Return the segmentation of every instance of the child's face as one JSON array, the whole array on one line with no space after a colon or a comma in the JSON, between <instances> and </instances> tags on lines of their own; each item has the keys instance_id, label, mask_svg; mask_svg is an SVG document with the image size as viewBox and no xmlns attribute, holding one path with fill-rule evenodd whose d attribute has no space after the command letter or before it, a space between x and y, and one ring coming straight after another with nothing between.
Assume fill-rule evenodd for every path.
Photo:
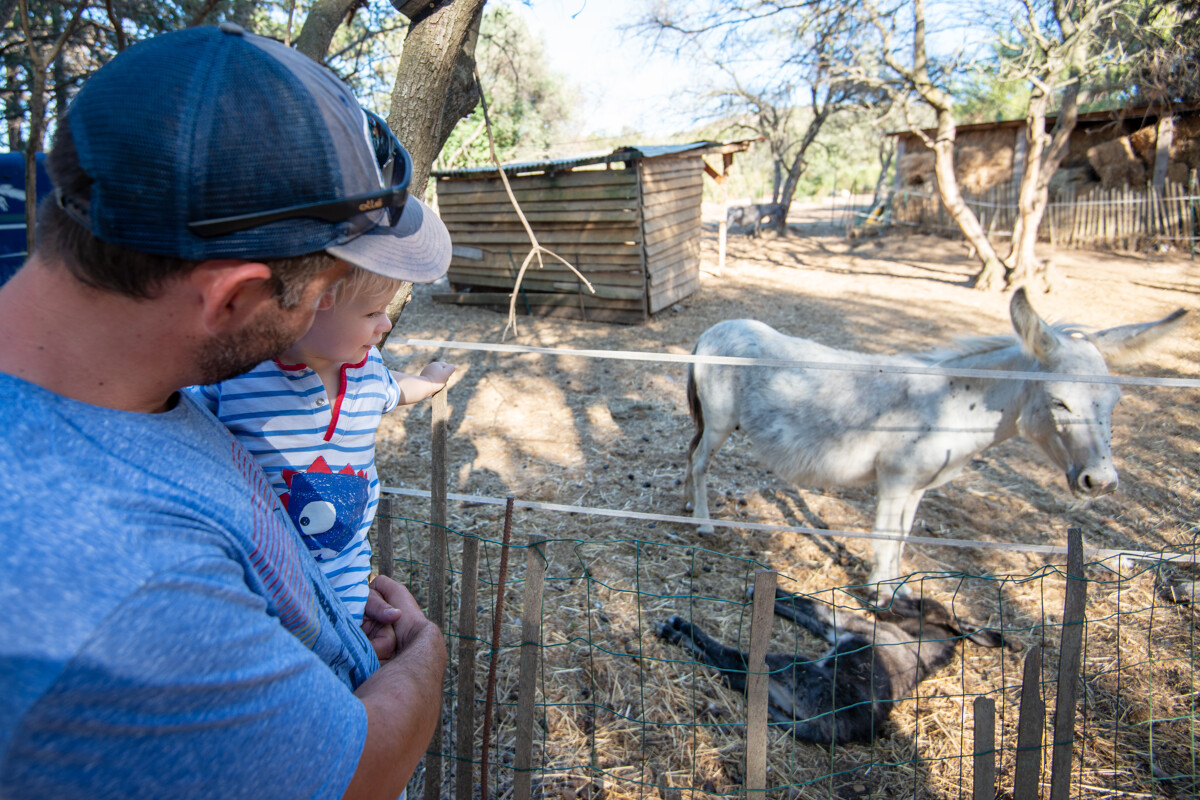
<instances>
[{"instance_id":1,"label":"child's face","mask_svg":"<svg viewBox=\"0 0 1200 800\"><path fill-rule=\"evenodd\" d=\"M326 362L339 364L361 362L368 352L392 326L386 315L386 309L395 292L389 288L372 294L361 292L327 309L318 311L309 331L290 352L311 366Z\"/></svg>"}]
</instances>

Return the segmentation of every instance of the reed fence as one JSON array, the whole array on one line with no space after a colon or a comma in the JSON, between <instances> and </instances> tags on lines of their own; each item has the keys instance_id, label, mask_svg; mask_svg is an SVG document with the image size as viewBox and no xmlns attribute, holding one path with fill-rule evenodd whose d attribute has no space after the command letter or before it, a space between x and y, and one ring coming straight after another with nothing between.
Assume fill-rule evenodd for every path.
<instances>
[{"instance_id":1,"label":"reed fence","mask_svg":"<svg viewBox=\"0 0 1200 800\"><path fill-rule=\"evenodd\" d=\"M1039 229L1039 239L1067 248L1097 248L1125 252L1134 252L1168 247L1195 252L1200 231L1200 185L1195 172L1187 184L1167 182L1161 189L1149 185L1143 188L1092 189L1082 192L1070 189L1057 192L1048 204ZM905 191L893 197L892 219L895 223L932 231L957 232L957 227L936 193ZM1009 236L1017 219L1017 187L1006 183L977 194L964 192L964 199L990 236Z\"/></svg>"}]
</instances>

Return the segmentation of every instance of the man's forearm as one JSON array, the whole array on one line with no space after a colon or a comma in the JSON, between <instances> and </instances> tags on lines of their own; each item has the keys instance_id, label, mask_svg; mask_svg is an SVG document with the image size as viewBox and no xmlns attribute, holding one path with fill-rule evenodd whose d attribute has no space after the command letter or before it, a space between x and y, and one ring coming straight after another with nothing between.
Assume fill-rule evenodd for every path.
<instances>
[{"instance_id":1,"label":"man's forearm","mask_svg":"<svg viewBox=\"0 0 1200 800\"><path fill-rule=\"evenodd\" d=\"M353 779L343 798L380 798L395 800L403 790L428 746L440 715L446 654L442 633L432 624L427 622L405 647L360 686L356 694L366 709L368 720L367 738Z\"/></svg>"}]
</instances>

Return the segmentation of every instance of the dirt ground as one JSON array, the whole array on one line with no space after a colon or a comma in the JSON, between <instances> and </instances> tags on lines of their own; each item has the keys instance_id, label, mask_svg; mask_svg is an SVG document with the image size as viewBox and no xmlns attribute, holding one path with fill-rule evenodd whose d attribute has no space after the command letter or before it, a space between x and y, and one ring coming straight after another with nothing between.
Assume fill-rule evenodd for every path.
<instances>
[{"instance_id":1,"label":"dirt ground","mask_svg":"<svg viewBox=\"0 0 1200 800\"><path fill-rule=\"evenodd\" d=\"M642 361L414 348L394 343L409 338L577 349L688 353L703 330L723 319L749 317L824 344L879 354L926 349L960 336L1011 333L1007 295L976 292L966 282L978 267L961 242L921 235L895 235L852 241L842 236L842 209L818 205L793 210L788 238L730 236L726 268L716 275L716 223L706 213L701 290L637 327L519 316L519 336L503 337L507 317L489 310L431 303L432 287L418 286L386 352L394 368L415 372L435 357L458 365L449 390L449 492L659 514L682 514L682 475L692 428L685 401L685 366ZM647 720L670 717L645 695L684 692L690 718L711 721L742 702L704 674L665 659L683 657L656 640L653 624L684 607L709 617L711 631L745 642L743 598L752 565L768 565L792 591L817 592L863 582L870 568L870 542L846 539L843 549L815 537L723 529L703 539L688 525L529 510L516 515L514 540L536 533L578 543L550 561L548 580L564 621L547 611L542 642L572 642L585 634L591 647L611 636L612 652L631 654L642 678L630 689L628 666L597 666L592 655L547 655L553 677L541 692L589 698L594 711L585 726L570 709L546 712L538 747L544 787L559 764L564 786L578 788L577 760L606 769L611 796L674 796L672 786L719 794L737 790L741 735L720 725L686 734L647 732ZM1122 481L1118 492L1085 505L1072 500L1063 477L1033 445L1017 439L983 451L955 481L927 494L918 511L914 535L1064 545L1069 527L1081 527L1086 545L1154 550L1195 547L1200 511L1200 389L1127 386L1114 416L1113 452ZM1055 291L1030 298L1043 319L1100 328L1158 319L1181 307L1192 312L1187 324L1138 365L1113 371L1130 375L1200 379L1200 264L1182 253L1136 257L1042 247L1054 267ZM715 457L708 482L713 517L836 530L870 530L873 488L820 491L787 485L754 463L745 440L737 433ZM772 779L791 786L790 796L875 797L898 791L909 795L954 796L967 779L960 762L943 769L889 755L890 778L865 768L881 758L847 749L837 759L827 750L805 751L785 736L773 734ZM955 671L953 690L932 690L930 704L896 712L890 752L971 752L964 731L972 695L1019 683L1021 654L972 650ZM999 600L992 581L978 589L933 580L925 591L962 601L964 613L1010 630L1020 650L1037 639L1047 610L1061 609L1061 586L1015 589ZM377 448L383 485L428 489L430 407L428 403L385 419ZM905 569L985 576L1026 576L1063 557L921 545L905 550ZM502 508L450 502L448 526L460 535L499 539ZM602 747L595 707L609 678L604 709L618 708L623 692L632 692L637 731L623 733L616 717ZM1114 758L1087 780L1113 786L1139 786L1137 769ZM403 499L396 513L417 520L429 519L425 501ZM1183 666L1178 696L1195 698L1194 666ZM1011 692L1001 697L1001 730L1016 724ZM1103 627L1096 627L1090 657L1103 658ZM1177 635L1194 643L1193 621L1182 620ZM1165 769L1195 771L1192 755ZM815 768L843 776L814 783ZM574 684L579 668L590 675L586 688ZM638 791L614 789L626 777ZM638 656L664 659L648 667Z\"/></svg>"},{"instance_id":2,"label":"dirt ground","mask_svg":"<svg viewBox=\"0 0 1200 800\"><path fill-rule=\"evenodd\" d=\"M1011 333L1007 295L977 292L964 284L977 267L960 242L927 236L891 236L852 243L838 234L841 213L819 206L793 212L790 238L730 236L725 273L717 276L715 223L705 224L701 290L638 327L521 316L518 336L503 338L506 316L490 310L434 304L428 295L437 289L419 285L393 337L579 349L688 353L703 330L722 319L754 317L787 333L835 346L882 354L929 348L963 335ZM451 492L670 514L682 512L681 480L693 426L685 408L685 366L632 361L405 348L392 344L387 353L396 368L415 371L436 357L458 365L448 397L451 406L449 471ZM1121 477L1121 491L1082 508L1073 503L1063 478L1033 446L1017 439L984 452L958 480L925 496L913 533L1063 544L1067 527L1083 526L1089 544L1150 550L1191 541L1200 513L1199 392L1194 389L1128 387L1114 417L1114 454ZM1081 251L1052 251L1045 246L1058 278L1053 293L1031 297L1043 319L1102 327L1157 319L1177 308L1200 309L1200 265L1183 254L1140 258ZM796 491L755 466L737 433L714 459L709 494L731 499L712 513L750 520L846 530L869 529L874 500L870 489L833 492ZM387 418L380 436L380 473L383 484L426 488L428 404ZM1126 375L1200 378L1200 313ZM959 568L954 555L913 549L909 556L919 566L929 557ZM848 584L866 574L840 574Z\"/></svg>"}]
</instances>

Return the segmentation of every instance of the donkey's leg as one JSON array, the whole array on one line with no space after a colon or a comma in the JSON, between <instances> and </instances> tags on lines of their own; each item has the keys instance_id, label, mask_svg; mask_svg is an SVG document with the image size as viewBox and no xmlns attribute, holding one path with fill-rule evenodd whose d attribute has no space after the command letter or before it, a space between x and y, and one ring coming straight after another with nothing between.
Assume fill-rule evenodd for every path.
<instances>
[{"instance_id":1,"label":"donkey's leg","mask_svg":"<svg viewBox=\"0 0 1200 800\"><path fill-rule=\"evenodd\" d=\"M905 501L902 513L901 524L905 541L910 534L916 512L925 492L924 490L914 490ZM901 558L906 542L902 540L894 555L894 560L890 567L891 572L895 577L903 574L901 568Z\"/></svg>"},{"instance_id":2,"label":"donkey's leg","mask_svg":"<svg viewBox=\"0 0 1200 800\"><path fill-rule=\"evenodd\" d=\"M906 534L903 525L903 512L909 496L909 492L888 492L880 485L873 532L894 537L884 540L874 540L872 545L873 551L873 568L868 578L868 583L875 585L875 591L879 599L889 599L898 589L899 567L899 560L903 547L903 539Z\"/></svg>"},{"instance_id":3,"label":"donkey's leg","mask_svg":"<svg viewBox=\"0 0 1200 800\"><path fill-rule=\"evenodd\" d=\"M706 474L711 458L730 436L734 427L719 419L705 419L705 428L690 457L690 468L688 474L689 493L685 490L685 496L689 497L694 519L709 519ZM713 525L705 523L698 527L698 532L704 534L714 533Z\"/></svg>"},{"instance_id":4,"label":"donkey's leg","mask_svg":"<svg viewBox=\"0 0 1200 800\"><path fill-rule=\"evenodd\" d=\"M876 595L878 600L887 600L896 593L909 594L909 587L899 585L902 576L901 559L905 543L914 520L916 509L924 494L924 490L900 491L885 491L881 486L873 532L892 534L892 539L875 541L873 545L874 567L868 579L869 583L876 585Z\"/></svg>"},{"instance_id":5,"label":"donkey's leg","mask_svg":"<svg viewBox=\"0 0 1200 800\"><path fill-rule=\"evenodd\" d=\"M857 634L864 637L869 641L873 638L877 623L865 619L850 611L838 608L831 604L805 597L793 595L778 588L774 608L775 614L791 620L831 644L835 644L847 633Z\"/></svg>"},{"instance_id":6,"label":"donkey's leg","mask_svg":"<svg viewBox=\"0 0 1200 800\"><path fill-rule=\"evenodd\" d=\"M659 626L658 632L660 637L691 652L699 662L714 667L720 671L731 688L745 693L748 654L721 644L687 621L677 616L673 616Z\"/></svg>"}]
</instances>

